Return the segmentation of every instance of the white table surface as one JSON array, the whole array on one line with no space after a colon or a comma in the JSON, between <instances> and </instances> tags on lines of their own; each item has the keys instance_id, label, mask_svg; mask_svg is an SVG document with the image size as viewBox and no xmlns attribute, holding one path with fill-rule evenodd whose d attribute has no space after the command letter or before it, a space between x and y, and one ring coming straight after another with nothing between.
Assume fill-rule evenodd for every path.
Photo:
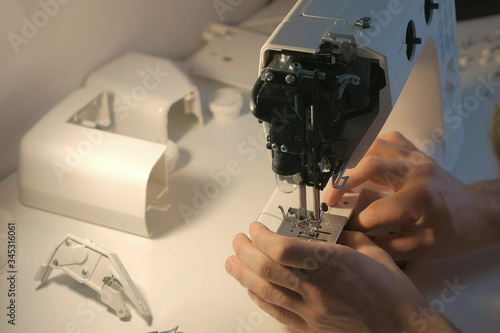
<instances>
[{"instance_id":1,"label":"white table surface","mask_svg":"<svg viewBox=\"0 0 500 333\"><path fill-rule=\"evenodd\" d=\"M216 122L209 119L204 127L175 133L181 155L178 169L171 174L169 199L172 204L163 225L155 226L153 238L148 239L24 206L19 202L15 173L0 182L0 205L13 216L17 224L17 236L16 327L7 324L5 301L0 303L0 332L139 332L164 331L178 325L182 333L271 332L292 332L263 313L251 302L243 288L224 271L224 260L232 253L231 242L236 232L246 232L249 224L261 211L275 188L274 179L266 152L261 145L255 149L253 144L262 134L262 129L246 107L242 116L231 122ZM500 330L500 266L498 258L499 245L463 255L436 260L426 260L409 264L406 271L426 297L465 332L494 332ZM152 311L153 320L150 326L129 303L132 315L130 321L121 321L99 301L94 291L55 270L46 284L41 287L33 278L40 264L44 263L55 246L60 243L67 233L94 241L97 245L118 255ZM480 109L465 120L466 140L455 175L465 182L491 178L498 175L485 130L496 95L483 102ZM183 203L193 207L194 189L201 189L212 181L209 172L218 172L225 169L229 161L237 161L242 172L230 178L230 184L211 200L208 206L189 219L184 219L178 206ZM460 40L467 39L469 35L480 36L500 28L500 18L461 23L458 32ZM478 76L500 67L499 63L494 60L482 65L474 62L462 73L463 94L471 93L476 85ZM218 85L202 80L198 81L206 110L206 94ZM5 272L0 278L0 301L6 299L8 287ZM465 286L454 294L448 290L450 283ZM471 48L466 52L480 52ZM482 47L480 42L475 47Z\"/></svg>"}]
</instances>

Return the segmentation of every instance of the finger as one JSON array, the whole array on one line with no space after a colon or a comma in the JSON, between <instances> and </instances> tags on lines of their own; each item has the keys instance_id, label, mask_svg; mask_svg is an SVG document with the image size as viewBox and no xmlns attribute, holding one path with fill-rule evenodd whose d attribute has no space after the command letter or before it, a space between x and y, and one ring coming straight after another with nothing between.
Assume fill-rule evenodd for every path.
<instances>
[{"instance_id":1,"label":"finger","mask_svg":"<svg viewBox=\"0 0 500 333\"><path fill-rule=\"evenodd\" d=\"M373 143L366 153L365 156L373 155L381 157L396 159L406 159L411 155L412 151L405 146L400 145L394 142L385 140L380 137L378 137Z\"/></svg>"},{"instance_id":2,"label":"finger","mask_svg":"<svg viewBox=\"0 0 500 333\"><path fill-rule=\"evenodd\" d=\"M334 188L333 186L329 184L324 194L323 198L323 202L325 202L329 207L333 206L339 202L345 193L346 191Z\"/></svg>"},{"instance_id":3,"label":"finger","mask_svg":"<svg viewBox=\"0 0 500 333\"><path fill-rule=\"evenodd\" d=\"M245 234L239 234L234 238L233 245L234 250L240 261L242 262L258 276L263 279L275 284L297 292L299 292L301 283L301 279L295 274L294 269L289 267L278 264L256 248L250 239Z\"/></svg>"},{"instance_id":4,"label":"finger","mask_svg":"<svg viewBox=\"0 0 500 333\"><path fill-rule=\"evenodd\" d=\"M297 275L301 275L301 270L317 270L322 268L330 258L334 258L336 254L335 244L317 243L313 243L277 234L272 232L265 226L258 222L251 223L250 232L254 246L274 261L282 265L297 269L295 272ZM316 259L321 257L321 261Z\"/></svg>"},{"instance_id":5,"label":"finger","mask_svg":"<svg viewBox=\"0 0 500 333\"><path fill-rule=\"evenodd\" d=\"M359 186L368 181L376 184L389 186L394 190L401 188L406 182L407 177L410 175L412 168L411 164L407 161L403 160L399 160L371 155L364 157L357 166L348 173L349 178L345 188L347 191Z\"/></svg>"},{"instance_id":6,"label":"finger","mask_svg":"<svg viewBox=\"0 0 500 333\"><path fill-rule=\"evenodd\" d=\"M431 231L427 230L419 230L410 232L406 231L402 231L395 234L385 236L381 236L373 238L373 242L382 248L388 253L389 253L394 260L411 260L420 258L422 250L430 243L434 242L434 237Z\"/></svg>"},{"instance_id":7,"label":"finger","mask_svg":"<svg viewBox=\"0 0 500 333\"><path fill-rule=\"evenodd\" d=\"M419 151L417 147L414 144L398 131L391 131L378 136L378 138L388 142L394 143L409 150L414 151Z\"/></svg>"},{"instance_id":8,"label":"finger","mask_svg":"<svg viewBox=\"0 0 500 333\"><path fill-rule=\"evenodd\" d=\"M420 217L420 209L415 204L412 193L408 190L404 189L403 190L383 198L374 201L358 214L353 215L349 221L349 229L360 231L368 231L377 227L398 224L398 223L413 222L417 221Z\"/></svg>"},{"instance_id":9,"label":"finger","mask_svg":"<svg viewBox=\"0 0 500 333\"><path fill-rule=\"evenodd\" d=\"M324 201L327 205L332 206L338 202L344 193L357 187L368 181L376 184L389 186L394 191L399 190L405 183L413 168L409 161L404 160L400 160L372 155L368 155L363 158L356 167L345 173L349 178L343 191L334 189L328 189L324 196Z\"/></svg>"},{"instance_id":10,"label":"finger","mask_svg":"<svg viewBox=\"0 0 500 333\"><path fill-rule=\"evenodd\" d=\"M349 176L349 180L344 190L335 189L331 186L328 187L324 196L324 202L331 206L335 205L342 197L346 191L354 188L369 180L380 184L384 182L388 177L390 181L393 178L399 179L408 176L412 169L412 165L417 165L426 160L426 155L419 151L418 148L400 133L394 131L378 136L366 153L365 156L355 168L346 171L345 176ZM382 160L381 158L392 159L396 160L391 166L391 168L384 169L389 163ZM378 174L384 177L384 180L374 177L368 179L368 175ZM405 160L409 162L400 162ZM396 162L396 167L393 166Z\"/></svg>"},{"instance_id":11,"label":"finger","mask_svg":"<svg viewBox=\"0 0 500 333\"><path fill-rule=\"evenodd\" d=\"M277 321L298 331L303 332L307 326L305 320L297 314L289 310L279 306L270 303L265 301L252 291L248 289L248 295L257 306L277 320Z\"/></svg>"},{"instance_id":12,"label":"finger","mask_svg":"<svg viewBox=\"0 0 500 333\"><path fill-rule=\"evenodd\" d=\"M370 240L367 236L360 232L350 231L343 231L339 237L339 243L349 247L380 263L389 268L394 268L394 262L390 255L385 251Z\"/></svg>"},{"instance_id":13,"label":"finger","mask_svg":"<svg viewBox=\"0 0 500 333\"><path fill-rule=\"evenodd\" d=\"M365 155L366 156L372 155L376 156L408 161L408 166L415 167L430 160L429 156L421 151L408 140L398 132L391 132L378 137L374 142Z\"/></svg>"},{"instance_id":14,"label":"finger","mask_svg":"<svg viewBox=\"0 0 500 333\"><path fill-rule=\"evenodd\" d=\"M226 261L225 265L226 271L244 286L258 295L262 299L271 304L293 311L301 308L302 301L302 297L298 294L290 290L271 283L261 278L256 274L242 262L241 262L237 256L231 256Z\"/></svg>"}]
</instances>

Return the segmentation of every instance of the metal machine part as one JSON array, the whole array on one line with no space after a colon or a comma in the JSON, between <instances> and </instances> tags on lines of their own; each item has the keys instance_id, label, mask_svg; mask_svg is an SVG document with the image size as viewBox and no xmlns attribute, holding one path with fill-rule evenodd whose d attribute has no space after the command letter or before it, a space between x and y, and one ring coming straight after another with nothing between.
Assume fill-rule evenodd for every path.
<instances>
[{"instance_id":1,"label":"metal machine part","mask_svg":"<svg viewBox=\"0 0 500 333\"><path fill-rule=\"evenodd\" d=\"M139 292L120 260L116 255L108 252L98 247L89 240L82 240L74 236L68 234L52 253L46 263L41 265L33 280L39 281L43 283L47 281L53 269L60 269L75 280L88 286L100 294L102 302L115 311L116 315L120 318L125 318L131 315L125 303L123 296L126 296L138 310L140 314L151 321L151 314Z\"/></svg>"},{"instance_id":2,"label":"metal machine part","mask_svg":"<svg viewBox=\"0 0 500 333\"><path fill-rule=\"evenodd\" d=\"M455 26L449 18L455 10L452 1L444 0L438 4L431 0L414 2L406 1L397 4L385 0L370 2L359 0L332 1L318 0L300 0L271 36L261 51L259 76L252 91L251 108L253 114L263 124L267 134L267 143L278 188L288 194L299 188L299 206L283 214L283 230L288 230L290 225L301 225L303 230L316 229L324 218L321 212L320 193L327 185L330 179L333 187L343 189L347 181L343 171L355 166L365 153L384 125L400 96L407 81L417 81L422 86L432 86L437 80L437 88L426 96L419 96L421 101L429 100L432 107L422 106L437 115L436 108L443 107L437 121L427 126L433 134L438 126L446 134L448 146L456 149L458 140L454 133L458 130L443 122L442 113L458 107L460 94L456 92L456 43L453 39ZM314 208L310 217L307 200L306 187L312 187ZM436 65L438 74L429 83L425 75L413 78L413 69L420 73L436 72ZM445 150L440 146L444 161L452 165L452 149ZM425 132L424 138L431 136Z\"/></svg>"},{"instance_id":3,"label":"metal machine part","mask_svg":"<svg viewBox=\"0 0 500 333\"><path fill-rule=\"evenodd\" d=\"M343 227L347 221L346 217L329 214L324 214L328 211L328 207L323 203L321 206L321 211L317 217L312 211L301 211L303 208L289 208L286 214L282 206L278 206L281 211L284 223L281 224L278 233L280 234L298 238L309 241L330 242L335 243L337 240Z\"/></svg>"},{"instance_id":4,"label":"metal machine part","mask_svg":"<svg viewBox=\"0 0 500 333\"><path fill-rule=\"evenodd\" d=\"M265 122L269 130L266 147L272 151L272 169L279 176L292 177L296 174L295 181L300 185L312 186L318 190L323 190L332 175L336 185L341 186L336 180L340 178L350 156L377 114L379 92L385 85L385 75L377 61L358 57L353 53L346 56L344 52L337 53L335 48L354 50L352 46L348 48L340 44L325 42L317 53L311 55L288 51L270 52L268 65L263 69L253 91L252 113L261 121ZM345 134L344 132L350 123L356 123L358 131Z\"/></svg>"}]
</instances>

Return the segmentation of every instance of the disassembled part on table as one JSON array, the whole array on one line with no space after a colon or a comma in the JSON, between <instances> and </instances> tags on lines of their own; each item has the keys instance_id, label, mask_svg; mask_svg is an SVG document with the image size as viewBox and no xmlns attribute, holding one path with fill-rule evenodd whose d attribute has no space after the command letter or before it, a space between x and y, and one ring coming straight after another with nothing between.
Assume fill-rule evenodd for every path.
<instances>
[{"instance_id":1,"label":"disassembled part on table","mask_svg":"<svg viewBox=\"0 0 500 333\"><path fill-rule=\"evenodd\" d=\"M101 301L113 309L119 318L125 318L131 315L126 305L122 294L126 295L143 317L151 317L151 313L125 268L117 256L98 247L92 242L88 240L81 240L74 236L68 234L60 244L54 250L46 263L41 265L34 278L37 281L46 282L53 269L60 269L77 281L85 284L101 295Z\"/></svg>"},{"instance_id":2,"label":"disassembled part on table","mask_svg":"<svg viewBox=\"0 0 500 333\"><path fill-rule=\"evenodd\" d=\"M169 189L169 175L175 168L179 155L179 150L171 135L178 136L183 129L168 122L186 116L197 122L191 125L203 125L203 116L198 89L180 67L170 60L137 53L127 53L91 73L86 80L85 87L75 90L54 107L25 134L21 142L19 153L18 184L20 201L25 205L146 237L152 237L151 226L165 221L165 212L171 207L165 196ZM180 116L168 117L172 112Z\"/></svg>"}]
</instances>

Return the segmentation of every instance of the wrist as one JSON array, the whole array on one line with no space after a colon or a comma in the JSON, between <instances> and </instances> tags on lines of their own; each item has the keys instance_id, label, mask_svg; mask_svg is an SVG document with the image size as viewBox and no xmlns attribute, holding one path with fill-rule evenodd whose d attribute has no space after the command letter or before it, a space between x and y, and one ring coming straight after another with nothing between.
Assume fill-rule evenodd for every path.
<instances>
[{"instance_id":1,"label":"wrist","mask_svg":"<svg viewBox=\"0 0 500 333\"><path fill-rule=\"evenodd\" d=\"M476 218L468 223L476 225L480 231L479 231L475 240L477 241L480 247L490 245L500 241L500 178L497 179L469 184L477 199L477 211Z\"/></svg>"},{"instance_id":2,"label":"wrist","mask_svg":"<svg viewBox=\"0 0 500 333\"><path fill-rule=\"evenodd\" d=\"M426 303L419 307L407 317L406 327L405 328L404 333L413 333L432 332L455 333L461 331L446 318L442 316L442 314L430 305Z\"/></svg>"},{"instance_id":3,"label":"wrist","mask_svg":"<svg viewBox=\"0 0 500 333\"><path fill-rule=\"evenodd\" d=\"M469 186L475 193L478 198L479 202L479 209L483 212L478 216L481 216L484 220L485 225L489 231L494 230L498 231L500 234L500 224L497 222L500 221L500 178L498 178L493 180L474 183L470 184Z\"/></svg>"}]
</instances>

